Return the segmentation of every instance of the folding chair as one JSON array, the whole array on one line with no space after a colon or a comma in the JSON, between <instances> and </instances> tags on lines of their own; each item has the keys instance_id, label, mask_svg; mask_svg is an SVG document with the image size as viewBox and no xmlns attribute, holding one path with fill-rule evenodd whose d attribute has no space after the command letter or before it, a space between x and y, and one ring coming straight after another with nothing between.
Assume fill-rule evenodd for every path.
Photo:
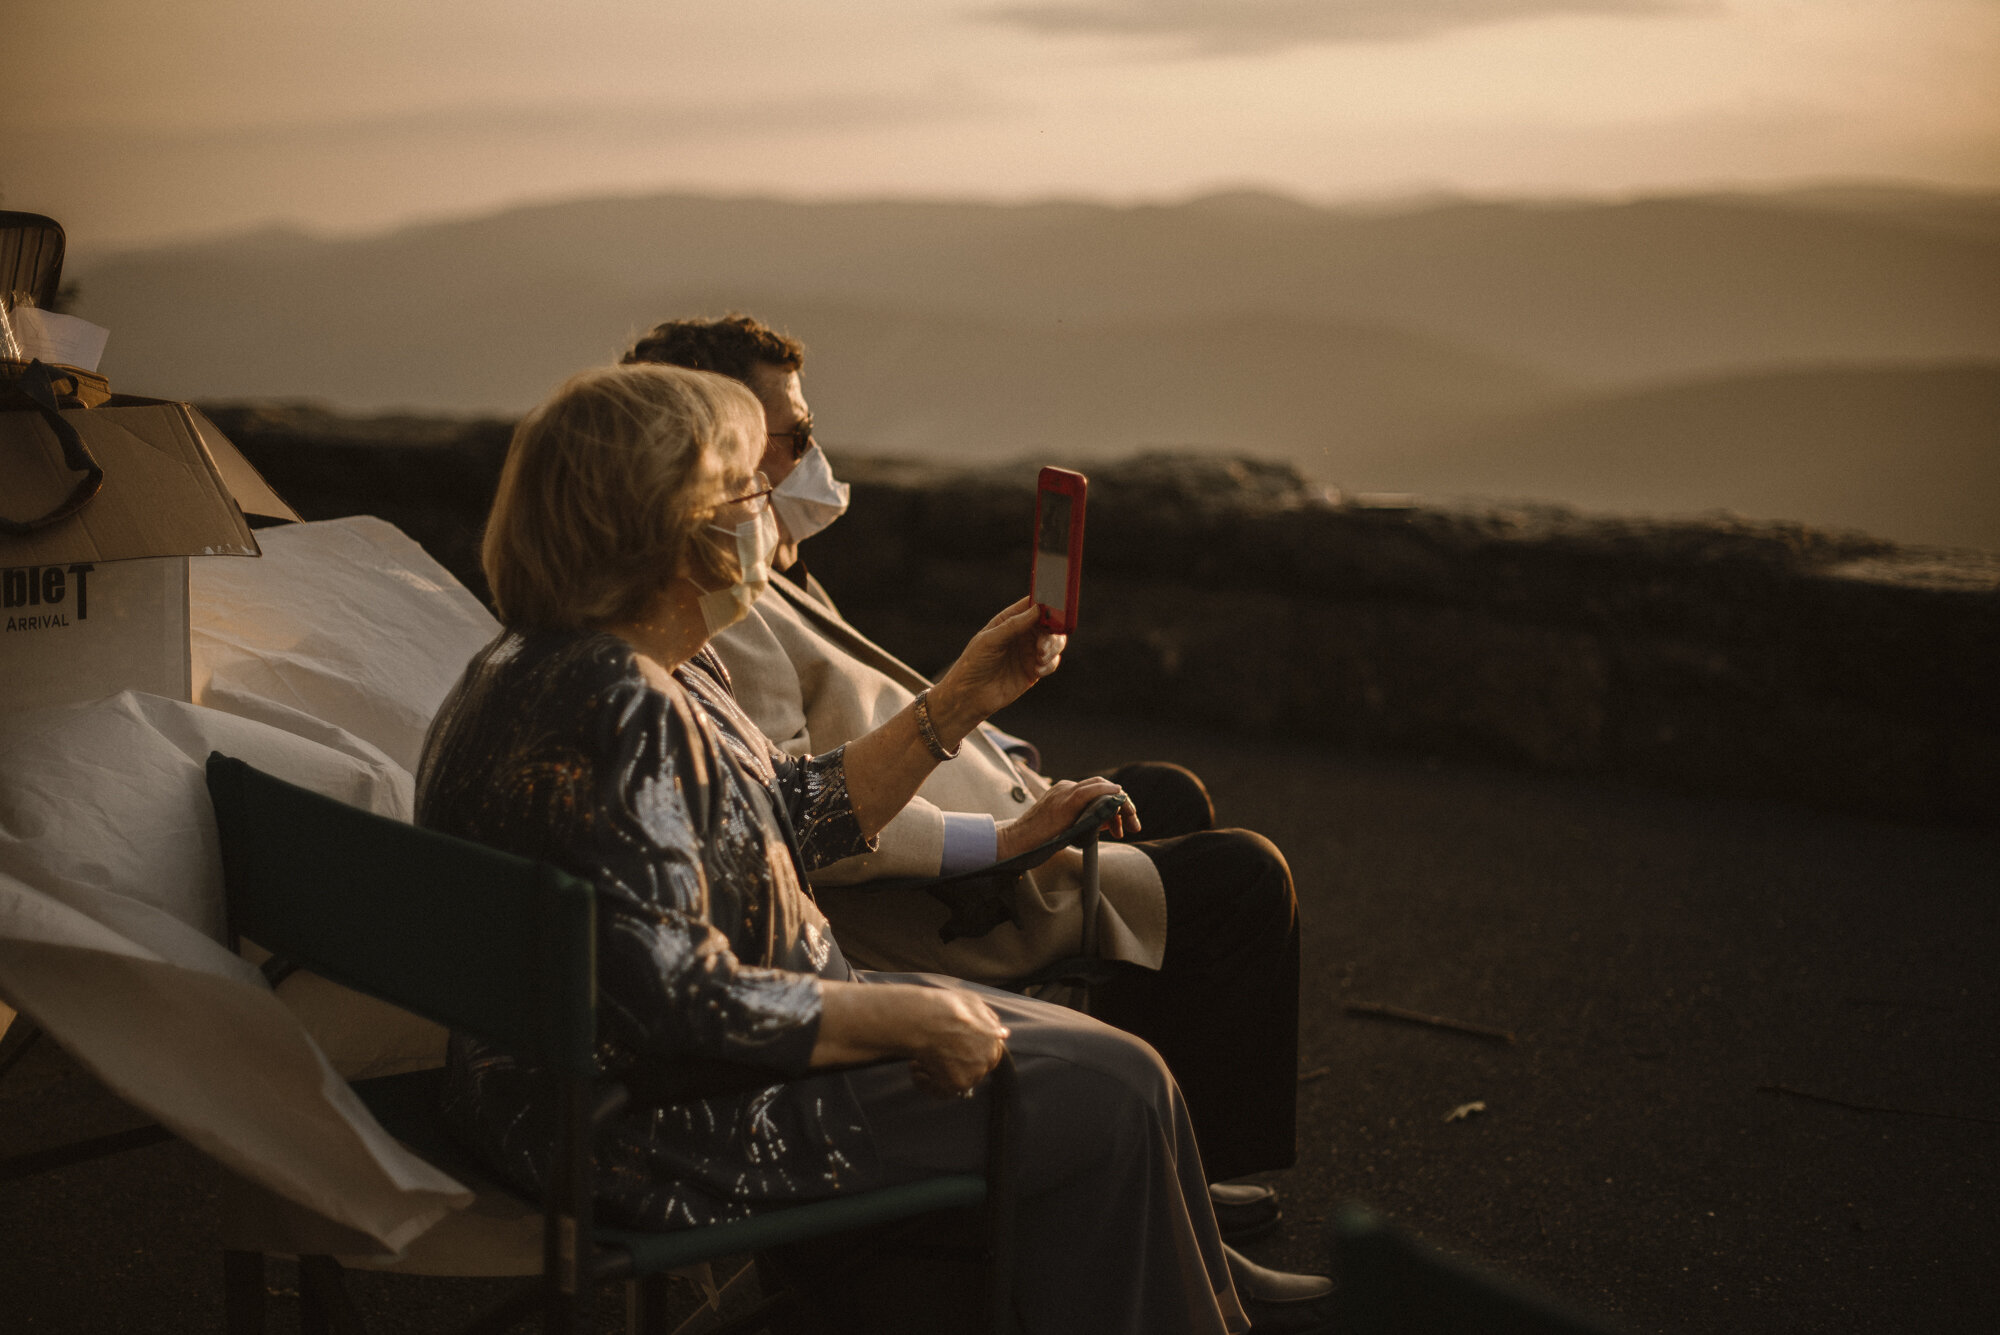
<instances>
[{"instance_id":1,"label":"folding chair","mask_svg":"<svg viewBox=\"0 0 2000 1335\"><path fill-rule=\"evenodd\" d=\"M540 1309L547 1332L589 1330L594 1289L613 1278L636 1285L636 1325L657 1331L667 1274L675 1269L877 1226L940 1210L980 1207L988 1325L995 1333L1011 1330L1011 1219L1006 1127L1012 1101L1013 1065L1005 1056L993 1076L986 1173L954 1175L770 1211L740 1221L670 1232L641 1232L593 1225L591 1133L627 1104L626 1091L595 1078L595 906L593 888L551 866L372 814L288 784L217 752L208 758L207 777L221 840L231 930L338 982L500 1045L551 1074L564 1114L543 1212L543 1274L539 1284L495 1307L466 1330L502 1332ZM437 1071L358 1082L353 1086L383 1126L448 1173L456 1151L435 1121ZM263 1329L263 1261L255 1252L226 1257L230 1335ZM714 1061L686 1064L688 1093L763 1087L782 1079L766 1071ZM339 1265L329 1256L301 1259L302 1281L333 1292L334 1326L359 1329L338 1288ZM796 1296L781 1292L725 1329L740 1332L763 1327Z\"/></svg>"},{"instance_id":2,"label":"folding chair","mask_svg":"<svg viewBox=\"0 0 2000 1335\"><path fill-rule=\"evenodd\" d=\"M1474 1331L1487 1335L1611 1335L1610 1328L1573 1313L1518 1284L1446 1256L1389 1226L1362 1206L1349 1203L1336 1212L1333 1228L1338 1285L1336 1326L1346 1335L1453 1335Z\"/></svg>"}]
</instances>

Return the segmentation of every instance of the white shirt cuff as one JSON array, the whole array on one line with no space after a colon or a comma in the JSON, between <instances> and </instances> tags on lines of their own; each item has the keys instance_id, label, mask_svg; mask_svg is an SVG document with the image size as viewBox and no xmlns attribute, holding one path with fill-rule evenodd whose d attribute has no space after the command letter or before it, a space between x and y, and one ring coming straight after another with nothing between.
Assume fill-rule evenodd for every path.
<instances>
[{"instance_id":1,"label":"white shirt cuff","mask_svg":"<svg viewBox=\"0 0 2000 1335\"><path fill-rule=\"evenodd\" d=\"M980 813L945 812L943 816L943 849L939 874L949 876L993 863L997 854L997 827L994 817Z\"/></svg>"}]
</instances>

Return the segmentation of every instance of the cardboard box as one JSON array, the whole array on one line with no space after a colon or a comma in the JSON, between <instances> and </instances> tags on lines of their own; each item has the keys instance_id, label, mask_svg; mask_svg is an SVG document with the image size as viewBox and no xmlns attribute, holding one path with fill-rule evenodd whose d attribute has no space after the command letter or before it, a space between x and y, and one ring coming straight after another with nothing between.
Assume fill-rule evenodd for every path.
<instances>
[{"instance_id":1,"label":"cardboard box","mask_svg":"<svg viewBox=\"0 0 2000 1335\"><path fill-rule=\"evenodd\" d=\"M298 518L213 424L189 405L119 396L103 407L63 411L104 471L104 485L76 516L26 536L0 534L0 712L47 706L133 689L188 700L192 691L187 560L260 554L245 514L293 520ZM41 413L28 410L0 412L0 513L18 522L48 512L70 493L79 475L67 469L59 439Z\"/></svg>"}]
</instances>

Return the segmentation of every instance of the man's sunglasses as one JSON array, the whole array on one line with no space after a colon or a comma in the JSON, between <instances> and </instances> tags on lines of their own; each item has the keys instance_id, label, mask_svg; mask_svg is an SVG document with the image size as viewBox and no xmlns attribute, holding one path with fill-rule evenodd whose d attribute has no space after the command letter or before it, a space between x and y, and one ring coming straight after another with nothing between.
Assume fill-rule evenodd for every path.
<instances>
[{"instance_id":1,"label":"man's sunglasses","mask_svg":"<svg viewBox=\"0 0 2000 1335\"><path fill-rule=\"evenodd\" d=\"M788 441L794 460L801 458L814 444L812 418L809 413L794 429L784 432L766 432L769 438Z\"/></svg>"}]
</instances>

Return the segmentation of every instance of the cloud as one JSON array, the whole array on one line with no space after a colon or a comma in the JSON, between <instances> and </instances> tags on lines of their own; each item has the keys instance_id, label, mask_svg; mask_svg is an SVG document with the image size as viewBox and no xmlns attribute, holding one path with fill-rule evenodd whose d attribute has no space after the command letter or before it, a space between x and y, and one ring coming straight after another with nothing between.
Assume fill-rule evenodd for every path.
<instances>
[{"instance_id":1,"label":"cloud","mask_svg":"<svg viewBox=\"0 0 2000 1335\"><path fill-rule=\"evenodd\" d=\"M1053 0L1047 3L1008 4L980 10L981 18L1052 36L1126 36L1164 39L1203 54L1269 51L1311 45L1421 39L1461 28L1554 15L1595 15L1617 17L1652 17L1713 8L1716 0Z\"/></svg>"},{"instance_id":2,"label":"cloud","mask_svg":"<svg viewBox=\"0 0 2000 1335\"><path fill-rule=\"evenodd\" d=\"M540 103L462 103L323 119L302 119L164 129L116 123L75 126L71 139L157 149L283 149L303 151L335 150L393 140L429 144L533 137L587 142L644 140L715 141L777 133L829 133L983 118L1013 110L1012 104L988 90L942 81L928 88L742 100L605 100Z\"/></svg>"}]
</instances>

